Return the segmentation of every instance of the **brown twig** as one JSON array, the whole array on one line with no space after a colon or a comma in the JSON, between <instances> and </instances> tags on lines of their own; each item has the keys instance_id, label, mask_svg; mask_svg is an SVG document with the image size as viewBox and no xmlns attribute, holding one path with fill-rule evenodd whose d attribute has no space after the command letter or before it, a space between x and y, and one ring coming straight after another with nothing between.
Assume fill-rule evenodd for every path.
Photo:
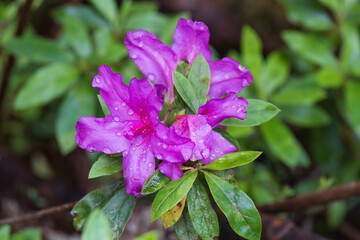
<instances>
[{"instance_id":1,"label":"brown twig","mask_svg":"<svg viewBox=\"0 0 360 240\"><path fill-rule=\"evenodd\" d=\"M4 69L1 83L0 94L0 110L1 108L5 98L7 86L9 81L11 71L13 67L15 62L15 58L14 55L9 55L9 56L6 63L4 63ZM15 32L15 36L21 36L24 30L29 17L33 0L26 0L26 1L22 7L19 11L19 14L20 18Z\"/></svg>"},{"instance_id":2,"label":"brown twig","mask_svg":"<svg viewBox=\"0 0 360 240\"><path fill-rule=\"evenodd\" d=\"M302 195L291 198L280 202L268 204L259 207L260 211L271 213L285 212L289 212L298 210L306 208L329 203L334 201L347 199L353 197L360 196L360 181L355 182L338 186L329 189L307 194Z\"/></svg>"},{"instance_id":3,"label":"brown twig","mask_svg":"<svg viewBox=\"0 0 360 240\"><path fill-rule=\"evenodd\" d=\"M12 217L10 218L0 219L0 226L6 224L12 224L20 222L28 221L40 218L45 216L48 215L65 211L70 209L73 208L76 203L77 202L70 202L72 203L61 204L63 205L56 206L41 210L37 212L27 214L19 216Z\"/></svg>"}]
</instances>

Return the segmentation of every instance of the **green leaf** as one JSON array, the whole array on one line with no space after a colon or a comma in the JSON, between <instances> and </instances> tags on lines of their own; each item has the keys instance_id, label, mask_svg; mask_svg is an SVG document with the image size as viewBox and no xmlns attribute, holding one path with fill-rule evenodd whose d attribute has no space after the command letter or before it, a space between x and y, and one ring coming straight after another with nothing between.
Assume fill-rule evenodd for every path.
<instances>
[{"instance_id":1,"label":"green leaf","mask_svg":"<svg viewBox=\"0 0 360 240\"><path fill-rule=\"evenodd\" d=\"M257 126L270 120L277 115L280 111L277 107L270 103L261 100L255 99L247 99L248 103L246 110L247 111L246 118L242 120L235 118L231 118L224 120L221 124L229 126L248 127L250 127Z\"/></svg>"},{"instance_id":2,"label":"green leaf","mask_svg":"<svg viewBox=\"0 0 360 240\"><path fill-rule=\"evenodd\" d=\"M42 238L42 230L39 228L28 228L16 233L11 236L11 240L41 240Z\"/></svg>"},{"instance_id":3,"label":"green leaf","mask_svg":"<svg viewBox=\"0 0 360 240\"><path fill-rule=\"evenodd\" d=\"M262 125L261 126L261 130L267 144L274 155L284 162L287 166L291 167L295 167L299 165L306 166L309 164L309 159L306 153L301 145L297 140L288 127L282 122L276 119L274 119Z\"/></svg>"},{"instance_id":4,"label":"green leaf","mask_svg":"<svg viewBox=\"0 0 360 240\"><path fill-rule=\"evenodd\" d=\"M273 95L271 99L275 104L287 106L300 105L311 105L327 97L327 92L322 88L318 86L314 83L309 81L292 81L287 84L275 94Z\"/></svg>"},{"instance_id":5,"label":"green leaf","mask_svg":"<svg viewBox=\"0 0 360 240\"><path fill-rule=\"evenodd\" d=\"M98 159L92 166L89 173L89 179L112 174L118 172L122 170L122 156L117 157L105 154L102 154Z\"/></svg>"},{"instance_id":6,"label":"green leaf","mask_svg":"<svg viewBox=\"0 0 360 240\"><path fill-rule=\"evenodd\" d=\"M261 236L261 228L262 228L260 216L254 204L250 198L243 192L240 189L225 181L215 175L208 172L204 172L206 180L208 184L215 201L219 207L223 212L227 218L233 230L239 235L247 239L252 240L259 240Z\"/></svg>"},{"instance_id":7,"label":"green leaf","mask_svg":"<svg viewBox=\"0 0 360 240\"><path fill-rule=\"evenodd\" d=\"M105 102L104 102L99 94L98 93L97 97L100 104L102 110L105 116L107 116L111 114L109 109Z\"/></svg>"},{"instance_id":8,"label":"green leaf","mask_svg":"<svg viewBox=\"0 0 360 240\"><path fill-rule=\"evenodd\" d=\"M324 111L321 107L315 106L293 106L291 107L284 107L281 115L284 119L290 123L300 127L319 127L324 126L330 123L331 122L331 118L326 111Z\"/></svg>"},{"instance_id":9,"label":"green leaf","mask_svg":"<svg viewBox=\"0 0 360 240\"><path fill-rule=\"evenodd\" d=\"M202 167L204 168L214 170L223 170L232 168L240 166L249 163L253 161L260 156L262 152L254 151L242 151L244 152L239 152L229 153L224 155L219 158L216 159L210 163Z\"/></svg>"},{"instance_id":10,"label":"green leaf","mask_svg":"<svg viewBox=\"0 0 360 240\"><path fill-rule=\"evenodd\" d=\"M319 0L320 3L329 8L334 12L337 12L339 9L339 0Z\"/></svg>"},{"instance_id":11,"label":"green leaf","mask_svg":"<svg viewBox=\"0 0 360 240\"><path fill-rule=\"evenodd\" d=\"M360 103L360 83L356 81L348 81L345 86L345 112L348 119L358 136L360 136L360 107L359 109Z\"/></svg>"},{"instance_id":12,"label":"green leaf","mask_svg":"<svg viewBox=\"0 0 360 240\"><path fill-rule=\"evenodd\" d=\"M178 221L181 216L185 206L186 196L187 198L186 194L185 197L172 208L159 217L161 218L161 221L162 223L165 228L166 229L173 225Z\"/></svg>"},{"instance_id":13,"label":"green leaf","mask_svg":"<svg viewBox=\"0 0 360 240\"><path fill-rule=\"evenodd\" d=\"M190 217L194 227L196 231L202 239L207 240L205 239L211 240L219 236L219 226L218 219L216 213L213 209L205 189L199 181L195 181L188 193L187 202Z\"/></svg>"},{"instance_id":14,"label":"green leaf","mask_svg":"<svg viewBox=\"0 0 360 240\"><path fill-rule=\"evenodd\" d=\"M341 30L342 40L342 45L340 55L340 61L343 69L347 72L354 68L358 68L357 60L359 60L360 56L360 39L358 30L357 25L348 23L344 23L342 26Z\"/></svg>"},{"instance_id":15,"label":"green leaf","mask_svg":"<svg viewBox=\"0 0 360 240\"><path fill-rule=\"evenodd\" d=\"M179 202L183 199L191 187L197 176L198 172L196 171L187 171L182 178L176 180L169 183L164 188L159 191L154 200L152 205L151 216L151 221L155 220L172 208Z\"/></svg>"},{"instance_id":16,"label":"green leaf","mask_svg":"<svg viewBox=\"0 0 360 240\"><path fill-rule=\"evenodd\" d=\"M140 29L145 30L154 34L157 36L160 36L166 27L167 21L168 21L167 17L163 15L158 13L157 11L153 11L143 12L140 11L133 14L131 14L131 16L126 19L125 26L125 30L128 31L135 31Z\"/></svg>"},{"instance_id":17,"label":"green leaf","mask_svg":"<svg viewBox=\"0 0 360 240\"><path fill-rule=\"evenodd\" d=\"M179 239L180 240L197 240L198 238L198 236L194 228L189 215L187 208L185 206L183 213L180 218L174 226L175 231Z\"/></svg>"},{"instance_id":18,"label":"green leaf","mask_svg":"<svg viewBox=\"0 0 360 240\"><path fill-rule=\"evenodd\" d=\"M92 48L88 31L86 27L82 21L74 17L66 16L66 14L63 18L63 22L64 32L65 41L73 48L78 55L84 58L86 58L90 56L92 51Z\"/></svg>"},{"instance_id":19,"label":"green leaf","mask_svg":"<svg viewBox=\"0 0 360 240\"><path fill-rule=\"evenodd\" d=\"M347 210L346 205L346 201L337 201L333 202L328 205L327 214L327 222L329 226L333 229L337 229L341 224L344 220L346 216Z\"/></svg>"},{"instance_id":20,"label":"green leaf","mask_svg":"<svg viewBox=\"0 0 360 240\"><path fill-rule=\"evenodd\" d=\"M39 69L31 76L20 90L15 100L15 109L20 110L45 104L62 95L77 78L79 73L76 67L77 66L73 66L61 63L56 63L47 65Z\"/></svg>"},{"instance_id":21,"label":"green leaf","mask_svg":"<svg viewBox=\"0 0 360 240\"><path fill-rule=\"evenodd\" d=\"M75 140L76 132L75 126L77 122L81 117L86 116L91 116L95 115L96 105L96 100L92 89L88 86L84 84L80 84L67 93L65 97L62 101L58 110L57 117L55 123L55 134L61 151L63 155L67 155L69 153L74 150L77 145Z\"/></svg>"},{"instance_id":22,"label":"green leaf","mask_svg":"<svg viewBox=\"0 0 360 240\"><path fill-rule=\"evenodd\" d=\"M198 108L201 106L198 104L198 100L196 96L196 90L195 90L190 82L185 76L178 72L173 72L173 82L176 89L179 94L184 101L190 108L192 112L196 114L198 113Z\"/></svg>"},{"instance_id":23,"label":"green leaf","mask_svg":"<svg viewBox=\"0 0 360 240\"><path fill-rule=\"evenodd\" d=\"M287 10L287 14L290 21L296 24L300 24L310 30L320 31L325 30L329 30L333 25L332 20L325 10L318 4L313 0L279 0L286 6Z\"/></svg>"},{"instance_id":24,"label":"green leaf","mask_svg":"<svg viewBox=\"0 0 360 240\"><path fill-rule=\"evenodd\" d=\"M99 28L94 31L95 52L96 54L94 58L93 59L93 64L96 65L98 61L105 62L103 63L110 64L116 62L117 62L126 56L127 56L128 53L124 44L119 42L114 35L114 34L111 29L105 28Z\"/></svg>"},{"instance_id":25,"label":"green leaf","mask_svg":"<svg viewBox=\"0 0 360 240\"><path fill-rule=\"evenodd\" d=\"M269 95L286 81L289 73L289 65L288 61L284 58L282 54L278 52L275 52L270 54L262 71L259 80L259 86L263 95L264 98L267 98Z\"/></svg>"},{"instance_id":26,"label":"green leaf","mask_svg":"<svg viewBox=\"0 0 360 240\"><path fill-rule=\"evenodd\" d=\"M210 68L207 62L201 54L193 61L191 69L189 73L188 78L193 87L195 91L198 102L197 106L201 106L205 104L208 99L207 95L209 90L210 82Z\"/></svg>"},{"instance_id":27,"label":"green leaf","mask_svg":"<svg viewBox=\"0 0 360 240\"><path fill-rule=\"evenodd\" d=\"M73 56L65 49L57 43L53 41L44 38L32 36L33 37L25 37L12 39L4 45L5 49L18 56L24 56L28 58L33 61L44 63L49 62L68 62L73 61Z\"/></svg>"},{"instance_id":28,"label":"green leaf","mask_svg":"<svg viewBox=\"0 0 360 240\"><path fill-rule=\"evenodd\" d=\"M105 215L100 209L96 208L96 209L92 211L87 220L82 235L81 239L84 240L100 240L98 239L107 240L112 240L112 233L111 231L109 222Z\"/></svg>"},{"instance_id":29,"label":"green leaf","mask_svg":"<svg viewBox=\"0 0 360 240\"><path fill-rule=\"evenodd\" d=\"M170 182L170 178L164 175L157 169L146 181L143 186L141 193L145 195L153 193L159 190L169 182Z\"/></svg>"},{"instance_id":30,"label":"green leaf","mask_svg":"<svg viewBox=\"0 0 360 240\"><path fill-rule=\"evenodd\" d=\"M217 176L231 184L235 186L238 186L237 180L235 179L234 175L235 174L228 171L218 170L220 171L209 171L213 174Z\"/></svg>"},{"instance_id":31,"label":"green leaf","mask_svg":"<svg viewBox=\"0 0 360 240\"><path fill-rule=\"evenodd\" d=\"M133 196L126 194L125 187L125 183L123 179L119 179L105 185L103 187L101 190L96 190L89 193L78 202L74 207L71 212L74 217L74 226L76 230L81 230L83 227L85 222L89 215L95 208L99 207L107 217L109 221L112 233L112 237L115 239L119 238L125 227L129 219L134 208L136 199Z\"/></svg>"},{"instance_id":32,"label":"green leaf","mask_svg":"<svg viewBox=\"0 0 360 240\"><path fill-rule=\"evenodd\" d=\"M259 74L261 73L262 69L263 60L262 53L262 45L261 41L259 37L253 29L249 26L245 26L242 31L241 44L241 51L243 55L243 63L246 68L248 68L253 75L256 83L256 79L259 79Z\"/></svg>"},{"instance_id":33,"label":"green leaf","mask_svg":"<svg viewBox=\"0 0 360 240\"><path fill-rule=\"evenodd\" d=\"M321 41L316 37L312 35L305 33L294 31L286 31L282 33L282 37L289 47L295 52L309 61L315 64L326 67L337 67L337 61L331 50Z\"/></svg>"},{"instance_id":34,"label":"green leaf","mask_svg":"<svg viewBox=\"0 0 360 240\"><path fill-rule=\"evenodd\" d=\"M10 240L10 237L11 229L10 225L4 225L0 226L0 239L5 240Z\"/></svg>"},{"instance_id":35,"label":"green leaf","mask_svg":"<svg viewBox=\"0 0 360 240\"><path fill-rule=\"evenodd\" d=\"M159 236L158 238L158 232L156 231L151 231L149 232L148 232L134 239L135 240L158 240Z\"/></svg>"},{"instance_id":36,"label":"green leaf","mask_svg":"<svg viewBox=\"0 0 360 240\"><path fill-rule=\"evenodd\" d=\"M113 0L90 0L90 1L94 6L102 15L105 18L111 23L113 23L116 21L117 15L117 6L115 1Z\"/></svg>"},{"instance_id":37,"label":"green leaf","mask_svg":"<svg viewBox=\"0 0 360 240\"><path fill-rule=\"evenodd\" d=\"M342 83L343 80L342 77L340 70L335 68L327 67L325 67L323 68L317 72L317 83L321 86L325 87L334 88L339 87Z\"/></svg>"}]
</instances>

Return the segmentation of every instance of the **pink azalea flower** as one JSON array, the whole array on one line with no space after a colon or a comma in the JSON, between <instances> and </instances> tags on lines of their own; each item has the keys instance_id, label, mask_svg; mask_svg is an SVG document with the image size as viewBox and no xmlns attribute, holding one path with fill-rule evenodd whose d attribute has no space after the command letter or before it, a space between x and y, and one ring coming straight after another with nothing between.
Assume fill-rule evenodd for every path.
<instances>
[{"instance_id":1,"label":"pink azalea flower","mask_svg":"<svg viewBox=\"0 0 360 240\"><path fill-rule=\"evenodd\" d=\"M237 93L252 82L252 76L249 71L234 60L227 57L217 61L211 61L212 53L208 46L210 35L207 26L201 22L193 22L192 20L180 19L174 32L173 37L174 41L171 48L162 42L152 33L142 30L138 30L134 32L128 32L125 40L125 44L128 50L130 58L133 59L138 67L149 80L157 84L158 90L168 90L171 103L174 98L172 72L176 70L177 65L181 60L186 59L191 65L199 54L202 54L209 64L211 72L211 79L209 92L208 94L211 99L220 98L223 94L232 92Z\"/></svg>"},{"instance_id":2,"label":"pink azalea flower","mask_svg":"<svg viewBox=\"0 0 360 240\"><path fill-rule=\"evenodd\" d=\"M147 79L143 79L139 80L135 79L131 80L129 87L122 82L122 78L120 74L114 74L108 66L101 66L99 69L99 75L95 76L91 85L99 90L100 95L109 108L111 114L103 118L83 117L79 120L76 126L77 133L76 138L77 143L80 147L89 151L102 152L109 154L123 153L123 170L126 183L126 193L136 196L140 196L142 187L147 178L155 171L155 158L169 162L183 162L190 159L194 145L189 139L176 135L174 127L167 128L164 124L159 122L159 112L163 109L163 104L156 94L156 90Z\"/></svg>"},{"instance_id":3,"label":"pink azalea flower","mask_svg":"<svg viewBox=\"0 0 360 240\"><path fill-rule=\"evenodd\" d=\"M221 99L217 99L211 100L201 107L199 109L199 115L185 115L177 116L176 120L172 126L175 128L175 132L181 136L190 139L195 144L195 148L193 150L192 161L203 159L202 163L207 164L227 153L235 152L238 149L230 143L219 133L212 130L213 127L215 127L226 118L235 117L243 120L245 118L246 114L247 101L243 98L237 97L235 93L230 93L229 95ZM159 170L165 175L174 180L182 177L183 172L179 167L184 161L173 162L163 161L159 166Z\"/></svg>"}]
</instances>

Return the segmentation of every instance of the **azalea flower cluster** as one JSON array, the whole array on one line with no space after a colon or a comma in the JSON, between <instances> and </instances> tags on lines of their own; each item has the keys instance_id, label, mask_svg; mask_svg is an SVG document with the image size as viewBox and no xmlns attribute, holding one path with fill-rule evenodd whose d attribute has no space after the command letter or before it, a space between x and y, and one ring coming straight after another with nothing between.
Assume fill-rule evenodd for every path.
<instances>
[{"instance_id":1,"label":"azalea flower cluster","mask_svg":"<svg viewBox=\"0 0 360 240\"><path fill-rule=\"evenodd\" d=\"M77 143L80 147L89 151L102 152L108 154L114 154L123 153L123 171L126 184L126 193L135 196L141 196L141 189L146 180L156 170L156 158L159 162L158 167L161 173L173 180L181 178L183 173L180 166L188 161L202 161L202 164L207 164L227 153L238 150L219 133L213 130L226 118L232 117L244 119L246 115L247 100L235 95L252 82L252 77L249 71L231 58L224 58L218 61L211 61L212 53L208 46L210 34L207 26L203 23L184 19L180 19L174 32L174 41L171 48L162 42L152 33L142 30L127 33L125 44L131 58L146 77L142 79L131 79L129 86L125 85L120 74L114 74L108 66L99 66L99 74L93 78L92 86L99 89L99 94L108 107L111 114L103 118L83 117L79 120L76 126L77 133L76 138ZM210 67L211 77L208 95L209 101L198 109L198 114L187 114L181 109L175 110L184 114L176 114L174 123L167 123L168 115L161 121L158 114L166 105L168 114L176 107L174 103L175 94L173 80L173 74L180 62L185 62L191 65L200 54L205 58Z\"/></svg>"}]
</instances>

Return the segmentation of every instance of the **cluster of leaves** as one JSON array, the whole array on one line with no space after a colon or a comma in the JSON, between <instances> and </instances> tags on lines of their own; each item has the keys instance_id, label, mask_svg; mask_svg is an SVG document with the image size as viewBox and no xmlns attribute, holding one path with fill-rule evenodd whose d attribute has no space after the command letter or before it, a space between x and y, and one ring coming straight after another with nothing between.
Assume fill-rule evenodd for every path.
<instances>
[{"instance_id":1,"label":"cluster of leaves","mask_svg":"<svg viewBox=\"0 0 360 240\"><path fill-rule=\"evenodd\" d=\"M360 111L357 107L360 103L360 77L358 68L360 61L360 37L358 29L360 22L360 2L356 0L279 0L278 3L283 6L291 23L301 26L301 30L285 30L281 36L287 46L271 53L264 60L260 38L250 26L243 27L240 49L241 54L236 51L229 52L229 56L240 61L245 67L249 68L254 77L254 82L239 95L249 98L257 98L272 102L282 110L277 117L257 128L231 128L235 126L243 126L243 122L233 119L223 122L244 147L251 146L261 146L268 160L265 164L250 165L237 174L241 186L259 204L277 201L294 194L300 194L329 187L334 184L346 183L358 179L360 170L359 160L360 133L359 129L360 119ZM357 203L341 201L329 205L327 219L329 226L334 227L341 223L346 214ZM322 174L317 178L304 178L299 181L296 176L301 171L305 173L314 169ZM283 181L293 182L293 186L281 185Z\"/></svg>"},{"instance_id":2,"label":"cluster of leaves","mask_svg":"<svg viewBox=\"0 0 360 240\"><path fill-rule=\"evenodd\" d=\"M1 118L6 118L10 114L14 115L17 120L2 126L4 133L8 134L12 147L19 152L26 152L32 140L26 139L23 133L27 130L40 138L45 139L55 135L60 149L64 156L76 148L75 137L76 133L74 127L78 119L82 116L90 115L94 116L99 111L95 92L91 87L89 80L96 74L99 63L110 65L114 71L121 72L126 82L130 82L131 78L141 76L134 63L127 57L127 52L123 42L126 32L132 30L144 29L155 33L163 42L168 43L172 41L172 32L177 22L180 17L187 17L187 14L165 15L157 12L157 4L149 2L141 2L123 1L119 9L115 0L90 0L91 5L66 5L55 9L52 14L56 22L60 24L61 29L56 40L52 40L37 35L31 25L27 25L24 33L21 37L13 38L17 22L15 16L23 1L18 0L8 3L1 3L0 7L1 15L0 24L5 26L0 35L0 46L3 52L2 57L13 53L16 57L16 65L9 81L10 85L7 90L6 113ZM42 1L38 0L33 6L34 10L41 5ZM36 122L42 118L41 126Z\"/></svg>"}]
</instances>

